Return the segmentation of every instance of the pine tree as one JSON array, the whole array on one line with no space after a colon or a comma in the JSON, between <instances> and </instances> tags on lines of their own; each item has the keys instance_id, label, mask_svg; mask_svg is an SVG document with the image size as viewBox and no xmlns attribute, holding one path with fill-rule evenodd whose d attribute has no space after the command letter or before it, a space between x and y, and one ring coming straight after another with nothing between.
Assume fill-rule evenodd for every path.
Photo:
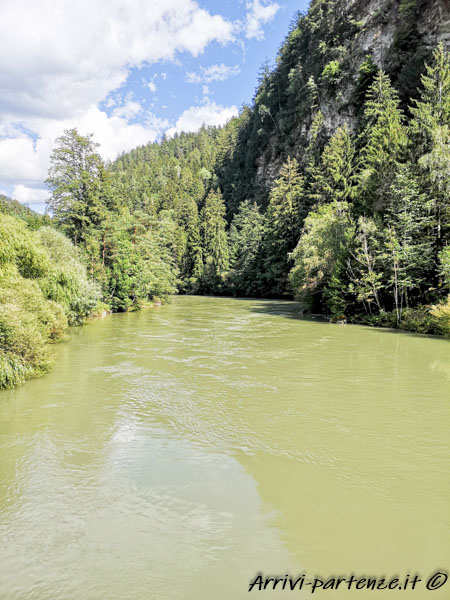
<instances>
[{"instance_id":1,"label":"pine tree","mask_svg":"<svg viewBox=\"0 0 450 600\"><path fill-rule=\"evenodd\" d=\"M270 195L270 201L267 213L267 226L266 275L273 293L282 294L287 291L287 279L291 264L288 254L293 250L300 236L301 224L301 213L304 188L303 178L300 174L298 164L295 159L288 158L281 168L279 177L276 181Z\"/></svg>"},{"instance_id":2,"label":"pine tree","mask_svg":"<svg viewBox=\"0 0 450 600\"><path fill-rule=\"evenodd\" d=\"M403 115L399 107L399 100L397 92L393 88L387 75L383 72L379 71L368 91L364 108L363 123L364 127L359 139L360 151L358 169L358 198L365 209L383 211L385 202L386 193L389 188L405 149L407 141Z\"/></svg>"},{"instance_id":3,"label":"pine tree","mask_svg":"<svg viewBox=\"0 0 450 600\"><path fill-rule=\"evenodd\" d=\"M198 283L203 271L203 255L201 243L199 215L197 205L193 198L184 197L180 203L178 218L178 222L185 236L185 249L181 260L180 273L181 279L185 281L187 291L196 291Z\"/></svg>"},{"instance_id":4,"label":"pine tree","mask_svg":"<svg viewBox=\"0 0 450 600\"><path fill-rule=\"evenodd\" d=\"M445 52L442 42L433 53L433 60L431 64L426 66L426 70L421 79L422 86L419 99L413 101L415 105L409 109L413 117L411 124L411 131L414 143L414 153L417 159L433 149L435 133L438 129L450 125L450 66L449 55Z\"/></svg>"},{"instance_id":5,"label":"pine tree","mask_svg":"<svg viewBox=\"0 0 450 600\"><path fill-rule=\"evenodd\" d=\"M249 296L261 294L262 274L263 268L262 259L264 228L264 217L260 212L256 204L245 200L241 205L231 224L229 236L230 256L230 267L229 282L234 294Z\"/></svg>"},{"instance_id":6,"label":"pine tree","mask_svg":"<svg viewBox=\"0 0 450 600\"><path fill-rule=\"evenodd\" d=\"M229 254L225 215L225 205L220 191L210 191L205 201L205 204L201 212L201 228L204 264L203 284L207 292L220 292L229 266Z\"/></svg>"},{"instance_id":7,"label":"pine tree","mask_svg":"<svg viewBox=\"0 0 450 600\"><path fill-rule=\"evenodd\" d=\"M429 202L420 191L419 184L408 165L404 165L399 169L395 181L391 187L389 204L386 212L385 251L382 257L389 274L389 283L393 291L397 320L397 325L401 322L403 307L408 307L410 302L410 295L414 290L419 290L423 284L426 289L430 287L429 277L433 264L433 253L430 238L427 233L430 220L429 213ZM419 293L419 298L424 296Z\"/></svg>"},{"instance_id":8,"label":"pine tree","mask_svg":"<svg viewBox=\"0 0 450 600\"><path fill-rule=\"evenodd\" d=\"M348 200L352 195L354 175L353 176L355 152L354 146L346 125L336 131L323 151L319 167L315 170L311 184L312 192L310 196L313 201L321 203L326 203L334 201L332 200L343 201Z\"/></svg>"},{"instance_id":9,"label":"pine tree","mask_svg":"<svg viewBox=\"0 0 450 600\"><path fill-rule=\"evenodd\" d=\"M412 153L414 160L417 160L421 173L421 185L432 201L437 252L443 247L449 234L450 220L450 69L449 55L445 51L441 43L434 53L432 65L427 65L426 72L422 78L422 88L419 99L415 101L415 106L411 108L413 119L411 123L412 141L413 139Z\"/></svg>"}]
</instances>

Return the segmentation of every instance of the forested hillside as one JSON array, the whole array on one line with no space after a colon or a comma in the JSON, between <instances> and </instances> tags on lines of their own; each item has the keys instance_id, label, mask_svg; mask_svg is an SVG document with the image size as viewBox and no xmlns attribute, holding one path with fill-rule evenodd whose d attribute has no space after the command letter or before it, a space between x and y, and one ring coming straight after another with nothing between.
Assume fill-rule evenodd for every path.
<instances>
[{"instance_id":1,"label":"forested hillside","mask_svg":"<svg viewBox=\"0 0 450 600\"><path fill-rule=\"evenodd\" d=\"M176 226L180 291L261 296L297 296L310 310L343 319L436 332L448 328L448 307L444 308L449 288L449 147L450 81L448 51L440 39L448 43L449 15L441 2L373 2L368 5L337 1L313 1L308 14L296 17L278 55L274 69L264 66L252 104L222 129L203 129L197 134L186 134L138 149L119 158L110 168L131 211L171 211Z\"/></svg>"},{"instance_id":2,"label":"forested hillside","mask_svg":"<svg viewBox=\"0 0 450 600\"><path fill-rule=\"evenodd\" d=\"M135 149L107 165L101 159L94 139L69 129L57 140L47 181L51 194L49 208L56 231L44 220L4 199L0 205L0 269L1 286L0 311L0 387L10 385L28 375L42 371L47 363L47 343L62 336L68 323L80 322L101 298L114 311L124 311L175 293L216 294L269 297L297 297L306 309L341 320L397 327L427 333L450 333L450 236L450 68L447 41L449 17L441 0L374 1L314 0L307 15L297 15L272 67L264 66L252 103L222 128L202 127L198 133L182 134Z\"/></svg>"}]
</instances>

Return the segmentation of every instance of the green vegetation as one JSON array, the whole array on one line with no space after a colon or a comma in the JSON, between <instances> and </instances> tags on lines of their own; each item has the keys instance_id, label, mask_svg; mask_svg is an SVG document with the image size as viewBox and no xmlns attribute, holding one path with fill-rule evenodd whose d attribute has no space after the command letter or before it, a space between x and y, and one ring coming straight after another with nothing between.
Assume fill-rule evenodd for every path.
<instances>
[{"instance_id":1,"label":"green vegetation","mask_svg":"<svg viewBox=\"0 0 450 600\"><path fill-rule=\"evenodd\" d=\"M0 388L12 387L28 378L45 372L51 363L51 343L64 339L69 324L79 323L94 308L100 297L97 285L88 280L82 258L79 252L64 235L48 226L32 232L23 221L8 215L0 214Z\"/></svg>"},{"instance_id":2,"label":"green vegetation","mask_svg":"<svg viewBox=\"0 0 450 600\"><path fill-rule=\"evenodd\" d=\"M6 214L14 216L26 222L30 229L35 230L44 225L50 225L51 223L49 216L36 213L27 206L15 200L0 194L0 214Z\"/></svg>"},{"instance_id":3,"label":"green vegetation","mask_svg":"<svg viewBox=\"0 0 450 600\"><path fill-rule=\"evenodd\" d=\"M100 299L115 311L127 311L178 292L298 298L314 312L329 315L332 319L394 327L425 333L450 334L449 276L450 178L450 60L441 43L430 57L425 69L417 64L407 86L402 86L405 65L420 55L413 23L420 2L401 2L400 9L410 30L399 33L395 66L388 73L378 70L371 55L366 56L352 77L348 39L357 40L366 23L356 21L345 9L345 0L314 0L307 15L299 15L279 52L275 69L264 66L252 105L243 108L240 115L222 128L204 127L197 133L179 135L137 148L105 166L92 139L69 129L56 142L48 178L52 219L40 217L7 199L0 199L0 361L0 388L46 370L49 362L49 343L64 337L67 325L80 324ZM334 129L325 118L332 98L346 87L348 100L340 105ZM413 92L407 87L416 81Z\"/></svg>"}]
</instances>

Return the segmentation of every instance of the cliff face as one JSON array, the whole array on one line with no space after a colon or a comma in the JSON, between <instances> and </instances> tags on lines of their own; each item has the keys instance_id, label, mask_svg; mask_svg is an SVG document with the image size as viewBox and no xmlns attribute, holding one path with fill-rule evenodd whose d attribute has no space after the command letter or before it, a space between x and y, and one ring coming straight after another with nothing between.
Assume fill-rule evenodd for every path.
<instances>
[{"instance_id":1,"label":"cliff face","mask_svg":"<svg viewBox=\"0 0 450 600\"><path fill-rule=\"evenodd\" d=\"M325 88L318 105L325 118L324 127L329 135L340 125L347 123L353 129L356 119L356 112L352 102L352 95L358 80L358 73L366 57L371 56L374 64L389 73L407 101L414 93L414 89L418 83L424 60L440 41L449 51L450 47L450 0L393 0L351 0L347 5L344 16L348 23L357 23L357 29L344 43L348 64L347 76L343 78L339 91L339 103L335 95ZM409 77L410 81L404 82Z\"/></svg>"},{"instance_id":2,"label":"cliff face","mask_svg":"<svg viewBox=\"0 0 450 600\"><path fill-rule=\"evenodd\" d=\"M352 129L356 127L358 117L367 88L377 70L381 68L389 74L400 95L405 110L416 93L426 60L440 41L450 50L450 0L312 0L308 13L298 17L279 52L275 68L263 73L251 108L241 119L237 144L232 157L228 156L222 166L224 192L231 214L244 198L255 197L262 204L267 203L268 193L281 165L288 155L295 156L303 165L314 150L311 146L323 144L337 128L345 123Z\"/></svg>"},{"instance_id":3,"label":"cliff face","mask_svg":"<svg viewBox=\"0 0 450 600\"><path fill-rule=\"evenodd\" d=\"M359 47L365 52L372 52L379 66L383 66L388 62L388 58L394 44L394 35L403 28L409 16L415 21L419 35L419 43L432 48L441 40L448 44L450 40L450 0L424 0L420 2L412 1L403 2L399 0L350 0L347 4L347 11L359 20L364 21L364 31L359 37Z\"/></svg>"}]
</instances>

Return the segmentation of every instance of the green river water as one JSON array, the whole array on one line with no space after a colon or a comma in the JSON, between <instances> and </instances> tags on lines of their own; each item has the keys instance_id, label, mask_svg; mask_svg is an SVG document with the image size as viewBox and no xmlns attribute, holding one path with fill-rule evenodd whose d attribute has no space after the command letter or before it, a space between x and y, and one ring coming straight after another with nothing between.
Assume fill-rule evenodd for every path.
<instances>
[{"instance_id":1,"label":"green river water","mask_svg":"<svg viewBox=\"0 0 450 600\"><path fill-rule=\"evenodd\" d=\"M363 598L450 599L450 583L431 593L420 583L415 590L367 591L330 590L324 591L247 591L256 575L346 575L401 576L418 573L425 579L437 570L450 568L450 346L447 340L353 326L342 326L297 318L298 306L290 302L188 297L176 297L169 306L99 319L73 331L70 342L56 346L55 366L49 374L12 391L0 393L0 600L239 600L245 598Z\"/></svg>"}]
</instances>

